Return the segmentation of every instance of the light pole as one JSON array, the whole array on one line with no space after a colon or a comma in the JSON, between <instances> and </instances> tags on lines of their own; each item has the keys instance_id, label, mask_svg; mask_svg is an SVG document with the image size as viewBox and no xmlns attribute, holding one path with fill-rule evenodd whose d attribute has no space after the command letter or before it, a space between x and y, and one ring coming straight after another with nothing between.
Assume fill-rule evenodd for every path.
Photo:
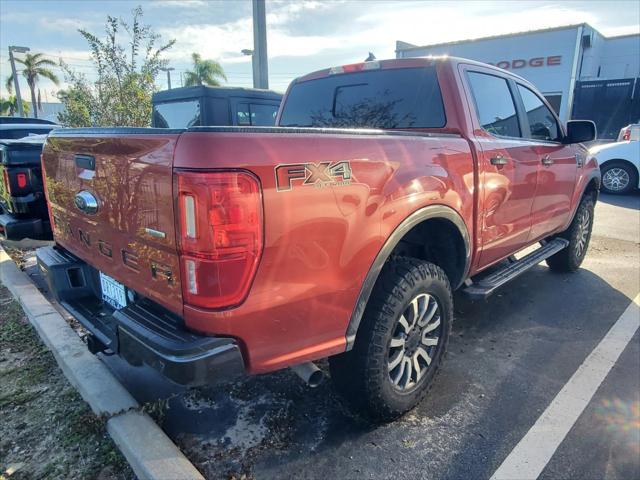
<instances>
[{"instance_id":1,"label":"light pole","mask_svg":"<svg viewBox=\"0 0 640 480\"><path fill-rule=\"evenodd\" d=\"M168 89L171 89L171 79L170 72L175 70L176 69L172 67L169 67L165 68L161 68L162 71L166 71L167 75Z\"/></svg>"},{"instance_id":2,"label":"light pole","mask_svg":"<svg viewBox=\"0 0 640 480\"><path fill-rule=\"evenodd\" d=\"M265 0L252 0L253 12L253 32L254 42L253 55L254 85L255 88L268 89L268 79L267 46L266 21Z\"/></svg>"},{"instance_id":3,"label":"light pole","mask_svg":"<svg viewBox=\"0 0 640 480\"><path fill-rule=\"evenodd\" d=\"M20 117L24 117L23 105L22 102L19 84L19 82L14 59L13 52L21 53L25 53L31 50L27 47L13 46L9 46L9 55L12 71L14 81L14 85L16 93L16 98L18 105L18 111ZM37 106L33 106L34 108Z\"/></svg>"}]
</instances>

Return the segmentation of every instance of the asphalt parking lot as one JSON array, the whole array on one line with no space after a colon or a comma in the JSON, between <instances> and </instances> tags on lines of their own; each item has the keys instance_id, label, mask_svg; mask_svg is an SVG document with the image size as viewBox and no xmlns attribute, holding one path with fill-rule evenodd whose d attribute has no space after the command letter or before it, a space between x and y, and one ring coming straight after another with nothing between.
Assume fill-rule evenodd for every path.
<instances>
[{"instance_id":1,"label":"asphalt parking lot","mask_svg":"<svg viewBox=\"0 0 640 480\"><path fill-rule=\"evenodd\" d=\"M472 302L456 295L456 318L447 361L427 399L401 420L382 426L371 425L346 410L328 381L316 389L308 389L289 371L245 379L237 383L187 391L170 384L148 368L132 368L113 357L102 357L139 402L160 400L161 426L208 478L224 478L245 473L260 478L424 478L471 479L491 477L631 303L640 290L640 194L624 197L601 196L589 252L582 269L574 274L553 274L541 263L485 302ZM540 479L640 479L640 335L637 331L543 470ZM38 284L38 273L28 261L27 271Z\"/></svg>"}]
</instances>

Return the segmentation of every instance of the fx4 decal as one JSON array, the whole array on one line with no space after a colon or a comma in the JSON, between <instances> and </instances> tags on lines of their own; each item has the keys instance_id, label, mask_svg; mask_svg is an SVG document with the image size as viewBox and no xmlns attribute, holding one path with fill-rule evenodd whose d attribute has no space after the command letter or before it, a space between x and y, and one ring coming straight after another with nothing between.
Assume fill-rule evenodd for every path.
<instances>
[{"instance_id":1,"label":"fx4 decal","mask_svg":"<svg viewBox=\"0 0 640 480\"><path fill-rule=\"evenodd\" d=\"M352 175L351 165L349 161L332 162L289 164L279 165L275 167L276 191L287 191L292 189L294 184L307 185L313 185L317 188L321 188L331 186L345 186L350 184Z\"/></svg>"}]
</instances>

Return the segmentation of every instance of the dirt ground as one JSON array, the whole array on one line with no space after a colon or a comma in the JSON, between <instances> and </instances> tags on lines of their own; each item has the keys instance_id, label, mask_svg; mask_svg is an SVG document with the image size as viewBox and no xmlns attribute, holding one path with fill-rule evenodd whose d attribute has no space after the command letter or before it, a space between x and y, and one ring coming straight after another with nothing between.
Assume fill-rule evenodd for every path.
<instances>
[{"instance_id":1,"label":"dirt ground","mask_svg":"<svg viewBox=\"0 0 640 480\"><path fill-rule=\"evenodd\" d=\"M6 288L0 284L0 418L0 480L21 479L95 478L103 480L136 478L134 474L107 434L104 421L92 413L88 406L66 379L57 365L53 356L41 342L37 334L28 322L22 310Z\"/></svg>"}]
</instances>

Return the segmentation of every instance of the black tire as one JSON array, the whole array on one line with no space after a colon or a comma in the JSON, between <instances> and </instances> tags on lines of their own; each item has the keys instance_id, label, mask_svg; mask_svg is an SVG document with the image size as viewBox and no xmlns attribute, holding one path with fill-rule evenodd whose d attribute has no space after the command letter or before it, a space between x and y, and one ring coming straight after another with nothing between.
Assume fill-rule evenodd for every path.
<instances>
[{"instance_id":1,"label":"black tire","mask_svg":"<svg viewBox=\"0 0 640 480\"><path fill-rule=\"evenodd\" d=\"M602 191L608 194L615 194L619 195L628 193L635 189L638 184L638 173L632 165L624 161L619 161L616 160L605 163L601 169L601 176L602 180L601 191ZM609 181L605 181L608 175L610 175L614 172L620 172L622 171L626 173L626 177L623 175L616 175L615 177L627 181L626 185L622 184L619 188L615 188L613 184Z\"/></svg>"},{"instance_id":2,"label":"black tire","mask_svg":"<svg viewBox=\"0 0 640 480\"><path fill-rule=\"evenodd\" d=\"M572 272L577 270L580 266L587 252L592 231L594 215L595 201L592 195L586 194L581 200L573 220L568 229L555 236L563 238L569 241L569 245L564 249L547 259L546 262L550 269L557 272ZM584 223L586 218L587 224Z\"/></svg>"},{"instance_id":3,"label":"black tire","mask_svg":"<svg viewBox=\"0 0 640 480\"><path fill-rule=\"evenodd\" d=\"M377 281L362 319L353 349L329 359L331 376L339 392L360 412L374 421L390 421L400 416L415 406L424 398L438 372L447 348L452 324L453 303L450 283L444 271L436 265L413 258L397 257L386 263ZM397 358L397 354L402 356L401 365L390 371L390 366ZM404 335L403 346L391 346L392 339L396 342ZM397 385L393 384L392 374L399 378ZM426 353L431 360L429 364L421 353ZM404 327L409 323L413 323L411 330ZM420 326L421 321L428 322ZM410 360L410 352L414 352Z\"/></svg>"}]
</instances>

